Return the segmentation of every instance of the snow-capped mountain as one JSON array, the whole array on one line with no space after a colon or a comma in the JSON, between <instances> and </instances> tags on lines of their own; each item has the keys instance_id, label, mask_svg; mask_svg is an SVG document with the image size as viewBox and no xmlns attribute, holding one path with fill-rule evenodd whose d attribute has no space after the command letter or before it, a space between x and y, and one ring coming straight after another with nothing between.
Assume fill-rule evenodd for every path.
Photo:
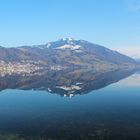
<instances>
[{"instance_id":1,"label":"snow-capped mountain","mask_svg":"<svg viewBox=\"0 0 140 140\"><path fill-rule=\"evenodd\" d=\"M69 49L73 46L79 46L79 45L81 42L81 40L74 40L76 39L69 37L71 38L63 38L53 42L50 42L44 45L41 45L40 48L42 47L43 48L55 48L53 49L61 47L67 45L65 46L70 46L65 48L68 49Z\"/></svg>"},{"instance_id":2,"label":"snow-capped mountain","mask_svg":"<svg viewBox=\"0 0 140 140\"><path fill-rule=\"evenodd\" d=\"M135 66L135 60L127 56L121 54L116 51L111 50L106 48L106 47L99 45L83 40L77 40L73 38L63 38L56 41L50 42L49 42L43 45L23 46L15 48L8 48L0 47L0 62L10 63L13 64L20 63L36 65L40 67L41 66L49 68L52 67L69 67L71 68L76 67L93 68L94 70L111 69L116 69L119 67L129 67Z\"/></svg>"}]
</instances>

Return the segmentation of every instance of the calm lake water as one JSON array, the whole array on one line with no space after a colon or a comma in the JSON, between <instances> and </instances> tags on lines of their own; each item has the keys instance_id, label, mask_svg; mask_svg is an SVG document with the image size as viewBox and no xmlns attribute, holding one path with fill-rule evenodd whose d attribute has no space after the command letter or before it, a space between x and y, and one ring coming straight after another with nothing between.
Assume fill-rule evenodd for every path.
<instances>
[{"instance_id":1,"label":"calm lake water","mask_svg":"<svg viewBox=\"0 0 140 140\"><path fill-rule=\"evenodd\" d=\"M33 139L38 140L42 138L42 140L140 140L140 73L133 71L118 71L101 74L97 73L96 74L76 71L77 72L68 72L64 74L49 73L50 78L47 74L47 78L40 80L40 75L36 76L26 75L20 77L16 75L9 76L5 75L0 78L0 130L1 138L5 139L9 137L14 137L18 139ZM53 77L51 80L50 77ZM43 73L42 77L44 77Z\"/></svg>"}]
</instances>

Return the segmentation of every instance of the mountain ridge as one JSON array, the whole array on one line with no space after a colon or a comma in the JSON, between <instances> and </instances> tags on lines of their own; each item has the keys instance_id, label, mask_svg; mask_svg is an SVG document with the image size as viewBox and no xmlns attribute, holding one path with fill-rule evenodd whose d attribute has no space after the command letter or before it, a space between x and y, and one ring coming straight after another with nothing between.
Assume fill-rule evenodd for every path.
<instances>
[{"instance_id":1,"label":"mountain ridge","mask_svg":"<svg viewBox=\"0 0 140 140\"><path fill-rule=\"evenodd\" d=\"M136 65L136 61L133 59L116 51L112 50L100 45L96 44L83 40L76 40L73 38L63 38L56 41L46 43L46 44L42 45L22 46L14 48L15 47L8 48L0 47L0 63L4 65L9 64L15 64L19 63L24 65L29 64L33 65L39 68L42 67L48 68L52 67L67 68L77 67L92 68L97 71L97 70L112 69L116 69L120 67L133 67Z\"/></svg>"}]
</instances>

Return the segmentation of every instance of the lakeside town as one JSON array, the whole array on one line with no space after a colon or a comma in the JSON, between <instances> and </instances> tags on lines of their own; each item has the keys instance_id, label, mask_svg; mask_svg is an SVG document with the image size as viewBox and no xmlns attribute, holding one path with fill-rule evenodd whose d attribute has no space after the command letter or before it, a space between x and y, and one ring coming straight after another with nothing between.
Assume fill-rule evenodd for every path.
<instances>
[{"instance_id":1,"label":"lakeside town","mask_svg":"<svg viewBox=\"0 0 140 140\"><path fill-rule=\"evenodd\" d=\"M44 66L39 64L41 64L38 60L38 62L27 61L29 62L22 61L24 62L19 62L15 63L9 62L8 63L4 61L0 61L0 74L1 76L5 76L6 74L10 75L15 74L29 74L34 73L41 70L54 70L58 71L63 69L67 69L66 68L59 65L51 66L50 67Z\"/></svg>"},{"instance_id":2,"label":"lakeside town","mask_svg":"<svg viewBox=\"0 0 140 140\"><path fill-rule=\"evenodd\" d=\"M21 72L29 73L33 72L40 69L41 68L31 63L25 63L27 64L23 63L10 63L12 62L7 63L3 61L0 61L0 72L7 73L11 74L9 73L16 73L14 72L19 73L23 73Z\"/></svg>"}]
</instances>

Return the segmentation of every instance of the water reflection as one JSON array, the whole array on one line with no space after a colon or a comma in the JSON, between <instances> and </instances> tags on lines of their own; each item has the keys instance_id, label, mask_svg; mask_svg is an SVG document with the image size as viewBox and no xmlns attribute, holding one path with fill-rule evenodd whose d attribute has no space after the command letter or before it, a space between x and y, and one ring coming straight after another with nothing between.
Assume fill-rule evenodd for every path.
<instances>
[{"instance_id":1,"label":"water reflection","mask_svg":"<svg viewBox=\"0 0 140 140\"><path fill-rule=\"evenodd\" d=\"M0 96L0 140L71 140L140 140L140 135L139 131L140 129L140 93L139 74L135 73L135 70L123 70L100 72L93 72L92 70L78 69L80 70L50 71L45 71L28 74L0 75L0 89L2 90ZM67 98L60 98L59 96L50 94L43 94L48 93L47 91L65 96L71 96L79 94L86 94L86 96L78 96L70 100ZM97 94L87 94L91 91ZM102 90L92 91L102 88ZM22 90L16 90L18 89L24 89ZM107 85L111 86L106 87Z\"/></svg>"},{"instance_id":2,"label":"water reflection","mask_svg":"<svg viewBox=\"0 0 140 140\"><path fill-rule=\"evenodd\" d=\"M30 89L37 90L44 90L50 93L56 93L62 96L69 96L71 97L75 95L80 95L85 94L98 89L103 88L109 85L127 77L131 75L137 71L134 69L124 69L112 71L96 72L92 70L84 69L77 69L75 70L66 70L54 71L56 70L50 71L44 70L33 73L23 74L25 73L19 74L0 74L0 90L9 89L13 89L32 90Z\"/></svg>"},{"instance_id":3,"label":"water reflection","mask_svg":"<svg viewBox=\"0 0 140 140\"><path fill-rule=\"evenodd\" d=\"M138 72L137 72L130 77L128 77L122 80L118 83L116 84L119 85L127 87L140 87L140 73Z\"/></svg>"}]
</instances>

